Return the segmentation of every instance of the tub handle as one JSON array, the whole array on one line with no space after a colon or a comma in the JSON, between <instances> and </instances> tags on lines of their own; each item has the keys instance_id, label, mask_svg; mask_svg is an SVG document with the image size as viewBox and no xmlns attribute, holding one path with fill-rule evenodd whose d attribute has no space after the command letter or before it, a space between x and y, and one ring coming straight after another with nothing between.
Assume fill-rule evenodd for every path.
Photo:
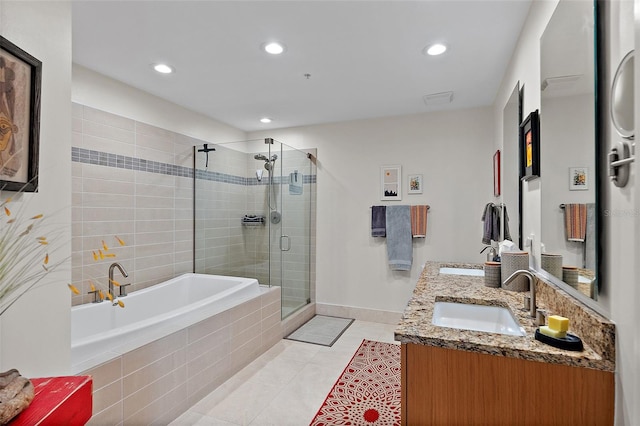
<instances>
[{"instance_id":1,"label":"tub handle","mask_svg":"<svg viewBox=\"0 0 640 426\"><path fill-rule=\"evenodd\" d=\"M282 235L280 238L280 250L283 251L289 251L291 248L291 244L290 239L288 235ZM286 239L287 244L285 249L284 246L283 241L285 240Z\"/></svg>"},{"instance_id":2,"label":"tub handle","mask_svg":"<svg viewBox=\"0 0 640 426\"><path fill-rule=\"evenodd\" d=\"M132 285L129 283L127 284L120 284L119 289L119 297L123 297L127 296L127 292L125 287Z\"/></svg>"},{"instance_id":3,"label":"tub handle","mask_svg":"<svg viewBox=\"0 0 640 426\"><path fill-rule=\"evenodd\" d=\"M100 303L104 300L100 297L99 293L99 289L98 291L97 289L93 291L89 291L88 294L93 294L93 299L92 303Z\"/></svg>"}]
</instances>

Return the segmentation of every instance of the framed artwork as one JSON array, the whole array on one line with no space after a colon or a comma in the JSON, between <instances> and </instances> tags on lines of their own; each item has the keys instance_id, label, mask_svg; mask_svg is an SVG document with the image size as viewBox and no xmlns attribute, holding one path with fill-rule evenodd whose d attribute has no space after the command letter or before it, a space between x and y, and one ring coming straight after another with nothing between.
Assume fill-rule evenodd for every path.
<instances>
[{"instance_id":1,"label":"framed artwork","mask_svg":"<svg viewBox=\"0 0 640 426\"><path fill-rule=\"evenodd\" d=\"M381 166L381 200L385 200L400 201L402 198L402 181L401 166L397 165L392 165L390 166Z\"/></svg>"},{"instance_id":2,"label":"framed artwork","mask_svg":"<svg viewBox=\"0 0 640 426\"><path fill-rule=\"evenodd\" d=\"M501 157L500 150L498 150L494 153L493 160L493 178L494 196L497 197L501 195L500 166L500 159Z\"/></svg>"},{"instance_id":3,"label":"framed artwork","mask_svg":"<svg viewBox=\"0 0 640 426\"><path fill-rule=\"evenodd\" d=\"M423 174L409 174L408 177L408 194L423 194Z\"/></svg>"},{"instance_id":4,"label":"framed artwork","mask_svg":"<svg viewBox=\"0 0 640 426\"><path fill-rule=\"evenodd\" d=\"M521 179L525 180L529 180L540 176L540 155L539 120L538 110L536 110L525 119L520 126L520 136L522 148L521 151L521 166L522 174Z\"/></svg>"},{"instance_id":5,"label":"framed artwork","mask_svg":"<svg viewBox=\"0 0 640 426\"><path fill-rule=\"evenodd\" d=\"M38 187L38 162L42 63L38 60L6 39L0 36L0 189L13 191L36 192Z\"/></svg>"},{"instance_id":6,"label":"framed artwork","mask_svg":"<svg viewBox=\"0 0 640 426\"><path fill-rule=\"evenodd\" d=\"M573 191L578 190L588 190L588 167L569 167L569 189Z\"/></svg>"}]
</instances>

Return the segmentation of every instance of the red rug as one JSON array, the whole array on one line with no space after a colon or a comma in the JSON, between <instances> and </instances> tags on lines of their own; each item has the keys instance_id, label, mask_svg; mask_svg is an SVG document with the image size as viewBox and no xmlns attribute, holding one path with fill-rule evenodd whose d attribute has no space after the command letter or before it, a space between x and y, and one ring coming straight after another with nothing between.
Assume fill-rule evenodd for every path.
<instances>
[{"instance_id":1,"label":"red rug","mask_svg":"<svg viewBox=\"0 0 640 426\"><path fill-rule=\"evenodd\" d=\"M389 425L401 425L401 384L400 345L371 341L365 339L331 390L312 422L311 426L360 425L366 426Z\"/></svg>"}]
</instances>

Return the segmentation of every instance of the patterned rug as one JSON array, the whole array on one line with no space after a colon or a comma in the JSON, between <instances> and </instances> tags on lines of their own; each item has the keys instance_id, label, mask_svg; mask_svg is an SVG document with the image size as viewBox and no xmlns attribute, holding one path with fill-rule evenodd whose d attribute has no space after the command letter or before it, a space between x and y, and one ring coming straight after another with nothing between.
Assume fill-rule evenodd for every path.
<instances>
[{"instance_id":1,"label":"patterned rug","mask_svg":"<svg viewBox=\"0 0 640 426\"><path fill-rule=\"evenodd\" d=\"M361 425L366 426L389 425L401 425L401 390L400 345L371 341L365 339L331 390L312 422L311 426Z\"/></svg>"}]
</instances>

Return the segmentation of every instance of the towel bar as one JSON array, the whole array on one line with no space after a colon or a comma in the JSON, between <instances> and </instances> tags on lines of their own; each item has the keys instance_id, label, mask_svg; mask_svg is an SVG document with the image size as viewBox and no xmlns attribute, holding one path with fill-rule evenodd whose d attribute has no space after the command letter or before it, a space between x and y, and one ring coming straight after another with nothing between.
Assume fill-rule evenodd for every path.
<instances>
[{"instance_id":1,"label":"towel bar","mask_svg":"<svg viewBox=\"0 0 640 426\"><path fill-rule=\"evenodd\" d=\"M428 211L429 209L430 211L430 206L429 205L426 206ZM375 206L370 206L369 208L371 209L371 208Z\"/></svg>"}]
</instances>

